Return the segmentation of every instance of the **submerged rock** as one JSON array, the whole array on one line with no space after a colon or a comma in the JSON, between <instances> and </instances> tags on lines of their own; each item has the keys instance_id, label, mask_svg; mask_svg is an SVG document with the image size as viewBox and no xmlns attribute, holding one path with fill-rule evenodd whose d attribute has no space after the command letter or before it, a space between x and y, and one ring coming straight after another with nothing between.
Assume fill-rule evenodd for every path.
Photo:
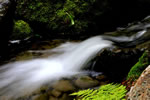
<instances>
[{"instance_id":1,"label":"submerged rock","mask_svg":"<svg viewBox=\"0 0 150 100\"><path fill-rule=\"evenodd\" d=\"M63 92L74 91L75 89L75 88L71 83L69 80L61 80L59 81L55 84L54 84L53 88L56 90Z\"/></svg>"},{"instance_id":2,"label":"submerged rock","mask_svg":"<svg viewBox=\"0 0 150 100\"><path fill-rule=\"evenodd\" d=\"M61 94L61 91L54 89L51 91L51 93L54 97L58 97L61 96L62 92Z\"/></svg>"},{"instance_id":3,"label":"submerged rock","mask_svg":"<svg viewBox=\"0 0 150 100\"><path fill-rule=\"evenodd\" d=\"M97 80L90 78L92 77L86 76L82 76L80 77L76 80L75 81L75 85L80 88L84 89L87 88L91 88L96 86L100 84L99 83Z\"/></svg>"},{"instance_id":4,"label":"submerged rock","mask_svg":"<svg viewBox=\"0 0 150 100\"><path fill-rule=\"evenodd\" d=\"M148 66L143 72L137 81L136 84L132 87L131 88L127 95L127 100L150 100L150 66Z\"/></svg>"},{"instance_id":5,"label":"submerged rock","mask_svg":"<svg viewBox=\"0 0 150 100\"><path fill-rule=\"evenodd\" d=\"M33 100L49 100L49 97L47 93L46 93L44 94L43 94Z\"/></svg>"}]
</instances>

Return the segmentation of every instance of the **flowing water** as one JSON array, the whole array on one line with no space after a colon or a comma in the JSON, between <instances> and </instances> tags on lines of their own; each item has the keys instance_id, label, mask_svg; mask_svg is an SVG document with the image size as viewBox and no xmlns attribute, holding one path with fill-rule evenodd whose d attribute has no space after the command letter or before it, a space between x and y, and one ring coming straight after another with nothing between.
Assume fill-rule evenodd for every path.
<instances>
[{"instance_id":1,"label":"flowing water","mask_svg":"<svg viewBox=\"0 0 150 100\"><path fill-rule=\"evenodd\" d=\"M91 59L95 57L98 52L104 48L109 47L113 47L114 40L116 42L131 42L142 37L146 32L146 30L145 30L137 32L138 33L130 37L123 36L121 37L99 36L96 36L79 43L74 43L68 42L61 45L53 49L49 50L49 52L55 52L55 54L46 58L29 60L27 61L20 61L7 64L0 67L0 96L7 96L8 99L12 97L16 98L17 97L22 96L27 93L30 93L37 89L42 85L49 82L49 83L54 80L57 80L63 77L71 77L71 76L82 72L81 70Z\"/></svg>"}]
</instances>

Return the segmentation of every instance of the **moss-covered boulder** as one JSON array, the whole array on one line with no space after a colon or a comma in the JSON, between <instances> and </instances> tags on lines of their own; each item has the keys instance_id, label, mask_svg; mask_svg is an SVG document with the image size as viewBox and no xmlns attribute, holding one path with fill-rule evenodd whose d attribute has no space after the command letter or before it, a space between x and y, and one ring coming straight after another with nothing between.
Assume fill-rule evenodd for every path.
<instances>
[{"instance_id":1,"label":"moss-covered boulder","mask_svg":"<svg viewBox=\"0 0 150 100\"><path fill-rule=\"evenodd\" d=\"M150 82L150 77L149 79L150 75L150 66L148 66L142 73L136 82L134 86L133 85L131 90L130 88L130 90L127 94L127 100L150 100L150 84L149 86Z\"/></svg>"},{"instance_id":2,"label":"moss-covered boulder","mask_svg":"<svg viewBox=\"0 0 150 100\"><path fill-rule=\"evenodd\" d=\"M144 17L148 15L150 10L149 8L150 2L143 0L145 1L139 0L122 0L124 1L116 0L115 1L109 0L63 0L59 1L55 0L18 0L17 3L16 18L19 18L24 19L30 22L31 26L36 30L36 33L41 33L41 35L51 36L62 35L60 36L69 35L91 35L100 34L100 32L109 31L114 31L119 25L119 27L125 25L130 22L138 20L140 20Z\"/></svg>"},{"instance_id":3,"label":"moss-covered boulder","mask_svg":"<svg viewBox=\"0 0 150 100\"><path fill-rule=\"evenodd\" d=\"M24 39L30 36L31 36L32 29L30 27L28 23L22 20L17 20L19 21L15 21L14 24L13 33L11 37L11 39Z\"/></svg>"},{"instance_id":4,"label":"moss-covered boulder","mask_svg":"<svg viewBox=\"0 0 150 100\"><path fill-rule=\"evenodd\" d=\"M149 51L145 51L141 57L140 57L138 62L132 67L128 74L127 79L134 79L134 80L138 78L146 67L150 64L150 55Z\"/></svg>"},{"instance_id":5,"label":"moss-covered boulder","mask_svg":"<svg viewBox=\"0 0 150 100\"><path fill-rule=\"evenodd\" d=\"M89 16L90 17L88 13L93 3L97 0L85 0L87 1L81 0L63 0L59 1L53 0L18 0L17 3L17 7L16 14L31 22L31 24L36 22L40 25L47 28L44 29L47 30L51 31L54 33L58 33L67 34L67 32L72 33L79 33L83 32L88 28L88 24L91 23L91 20L89 20ZM35 24L32 26L38 28L36 26ZM41 27L40 27L41 29L43 28ZM49 34L51 33L46 33Z\"/></svg>"}]
</instances>

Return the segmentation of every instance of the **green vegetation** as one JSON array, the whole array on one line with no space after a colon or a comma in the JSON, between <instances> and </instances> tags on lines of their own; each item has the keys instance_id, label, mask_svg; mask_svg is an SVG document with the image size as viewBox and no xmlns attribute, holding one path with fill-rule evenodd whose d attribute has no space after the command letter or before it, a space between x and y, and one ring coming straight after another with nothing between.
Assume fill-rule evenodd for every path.
<instances>
[{"instance_id":1,"label":"green vegetation","mask_svg":"<svg viewBox=\"0 0 150 100\"><path fill-rule=\"evenodd\" d=\"M47 28L58 33L59 32L67 32L67 29L70 33L70 30L74 32L80 33L84 31L88 28L88 24L92 22L87 18L91 16L87 16L88 13L87 13L92 6L91 5L97 0L63 0L59 1L55 0L18 0L17 3L17 7L16 14L23 17L24 18L29 21L35 21L46 25Z\"/></svg>"},{"instance_id":2,"label":"green vegetation","mask_svg":"<svg viewBox=\"0 0 150 100\"><path fill-rule=\"evenodd\" d=\"M128 74L127 79L133 79L134 80L138 78L144 70L150 63L149 59L150 57L149 56L149 52L147 51L145 51L141 57L140 57L138 62L132 67Z\"/></svg>"},{"instance_id":3,"label":"green vegetation","mask_svg":"<svg viewBox=\"0 0 150 100\"><path fill-rule=\"evenodd\" d=\"M93 89L81 90L78 92L72 93L71 95L77 96L77 100L125 100L124 98L126 94L127 90L126 91L125 86L118 84L106 84L108 85L104 85L100 87L101 88L95 90Z\"/></svg>"},{"instance_id":4,"label":"green vegetation","mask_svg":"<svg viewBox=\"0 0 150 100\"><path fill-rule=\"evenodd\" d=\"M13 33L11 37L11 39L24 39L28 37L29 36L31 36L32 29L30 27L28 23L22 20L17 20L19 21L14 21L14 24Z\"/></svg>"}]
</instances>

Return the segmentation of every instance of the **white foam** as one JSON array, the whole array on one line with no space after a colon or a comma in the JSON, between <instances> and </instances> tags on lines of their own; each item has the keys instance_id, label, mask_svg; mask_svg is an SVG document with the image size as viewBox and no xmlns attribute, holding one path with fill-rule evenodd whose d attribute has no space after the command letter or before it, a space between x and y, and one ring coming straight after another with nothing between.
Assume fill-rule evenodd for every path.
<instances>
[{"instance_id":1,"label":"white foam","mask_svg":"<svg viewBox=\"0 0 150 100\"><path fill-rule=\"evenodd\" d=\"M102 49L106 47L110 47L112 43L112 42L105 40L103 40L100 36L96 36L86 40L80 43L72 43L68 42L57 47L49 51L50 52L61 52L60 54L43 59L35 59L33 60L16 62L1 66L0 71L0 95L6 95L9 97L17 97L22 96L27 93L30 93L40 87L41 85L51 81L59 79L63 77L68 77L78 73L83 66L87 63Z\"/></svg>"}]
</instances>

